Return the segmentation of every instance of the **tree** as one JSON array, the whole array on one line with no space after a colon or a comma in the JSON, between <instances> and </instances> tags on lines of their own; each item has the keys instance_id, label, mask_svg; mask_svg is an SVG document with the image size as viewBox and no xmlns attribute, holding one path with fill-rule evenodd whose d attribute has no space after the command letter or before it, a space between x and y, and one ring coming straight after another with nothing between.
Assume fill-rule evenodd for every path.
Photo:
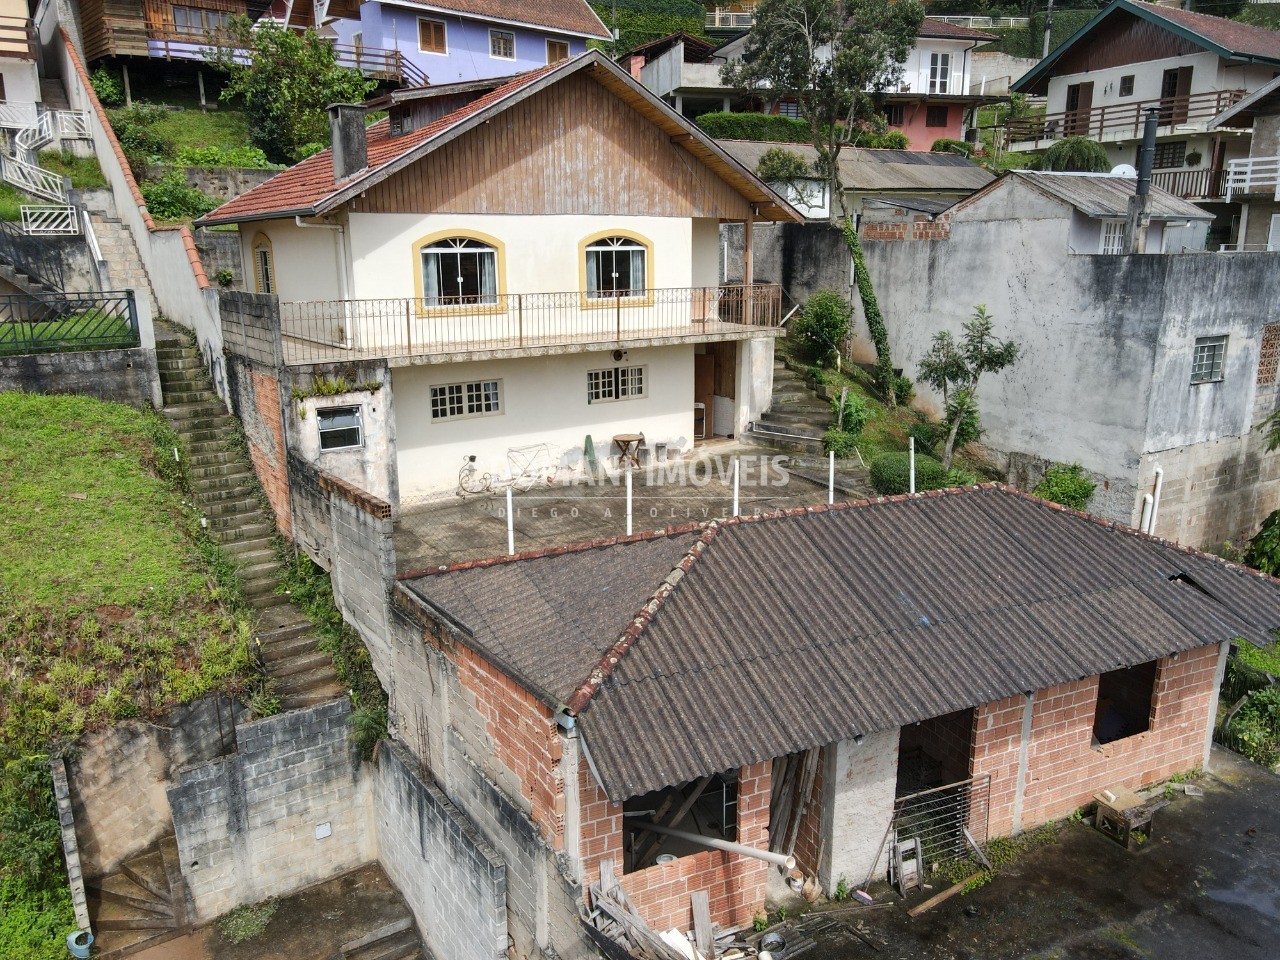
<instances>
[{"instance_id":1,"label":"tree","mask_svg":"<svg viewBox=\"0 0 1280 960\"><path fill-rule=\"evenodd\" d=\"M978 305L972 319L963 324L963 335L958 343L947 330L935 334L930 351L919 361L919 378L942 393L949 428L943 459L943 469L950 470L958 432L966 414L977 409L976 392L980 377L985 373L996 373L1015 362L1019 354L1019 347L1011 341L998 341L992 337L993 322L984 305Z\"/></svg>"},{"instance_id":2,"label":"tree","mask_svg":"<svg viewBox=\"0 0 1280 960\"><path fill-rule=\"evenodd\" d=\"M337 102L360 103L374 88L377 82L364 78L359 72L339 66L329 43L310 29L299 33L267 19L255 24L245 17L232 17L224 45L212 51L211 62L229 75L220 97L225 101L242 96L248 118L250 138L274 162L296 163L330 141L326 105Z\"/></svg>"},{"instance_id":3,"label":"tree","mask_svg":"<svg viewBox=\"0 0 1280 960\"><path fill-rule=\"evenodd\" d=\"M856 143L861 135L875 131L885 93L899 84L903 64L915 45L924 14L920 0L762 0L753 7L753 24L740 61L726 64L720 72L726 85L761 91L772 99L794 99L807 123L819 170L831 190L831 221L836 222L836 202L844 221L850 216L838 165L842 147Z\"/></svg>"},{"instance_id":4,"label":"tree","mask_svg":"<svg viewBox=\"0 0 1280 960\"><path fill-rule=\"evenodd\" d=\"M1058 141L1041 156L1040 170L1055 171L1105 173L1112 169L1113 164L1105 148L1099 143L1082 136L1071 136Z\"/></svg>"}]
</instances>

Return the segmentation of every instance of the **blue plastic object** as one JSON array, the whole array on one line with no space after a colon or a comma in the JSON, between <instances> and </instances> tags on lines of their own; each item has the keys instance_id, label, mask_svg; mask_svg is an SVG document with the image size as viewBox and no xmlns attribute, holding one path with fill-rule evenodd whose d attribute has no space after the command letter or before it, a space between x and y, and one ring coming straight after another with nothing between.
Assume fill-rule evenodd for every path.
<instances>
[{"instance_id":1,"label":"blue plastic object","mask_svg":"<svg viewBox=\"0 0 1280 960\"><path fill-rule=\"evenodd\" d=\"M93 933L86 930L77 930L67 935L66 941L68 949L73 957L83 960L90 957L90 949L94 941Z\"/></svg>"}]
</instances>

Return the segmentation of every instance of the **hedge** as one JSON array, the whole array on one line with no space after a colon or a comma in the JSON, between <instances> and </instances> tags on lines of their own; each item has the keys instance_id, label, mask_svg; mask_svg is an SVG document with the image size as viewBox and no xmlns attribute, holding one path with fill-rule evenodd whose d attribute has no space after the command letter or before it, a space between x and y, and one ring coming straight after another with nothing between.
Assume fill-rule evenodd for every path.
<instances>
[{"instance_id":1,"label":"hedge","mask_svg":"<svg viewBox=\"0 0 1280 960\"><path fill-rule=\"evenodd\" d=\"M618 36L616 49L619 53L629 51L638 46L680 32L696 36L704 36L706 9L694 0L607 0L597 0L590 5L609 29L614 27L614 12L616 8ZM591 41L590 45L609 49L609 41Z\"/></svg>"},{"instance_id":2,"label":"hedge","mask_svg":"<svg viewBox=\"0 0 1280 960\"><path fill-rule=\"evenodd\" d=\"M870 481L875 490L882 495L895 495L909 492L910 482L910 458L907 452L884 453L873 460L870 466ZM917 454L915 459L916 477L916 491L939 489L947 485L948 475L939 461Z\"/></svg>"},{"instance_id":3,"label":"hedge","mask_svg":"<svg viewBox=\"0 0 1280 960\"><path fill-rule=\"evenodd\" d=\"M805 121L780 115L757 113L739 113L711 112L698 117L695 122L708 135L717 139L731 139L791 143L811 143L809 127Z\"/></svg>"}]
</instances>

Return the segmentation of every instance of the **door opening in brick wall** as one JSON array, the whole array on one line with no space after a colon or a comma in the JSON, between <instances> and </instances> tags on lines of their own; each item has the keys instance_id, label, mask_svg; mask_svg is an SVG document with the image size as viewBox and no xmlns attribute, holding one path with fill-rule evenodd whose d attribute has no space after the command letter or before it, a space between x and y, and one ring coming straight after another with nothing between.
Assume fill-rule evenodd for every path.
<instances>
[{"instance_id":1,"label":"door opening in brick wall","mask_svg":"<svg viewBox=\"0 0 1280 960\"><path fill-rule=\"evenodd\" d=\"M970 775L970 763L974 726L974 710L970 708L905 726L901 729L896 794L900 797L964 780Z\"/></svg>"},{"instance_id":2,"label":"door opening in brick wall","mask_svg":"<svg viewBox=\"0 0 1280 960\"><path fill-rule=\"evenodd\" d=\"M705 847L690 840L659 834L644 828L650 822L672 829L701 836L737 842L737 825L738 771L730 770L686 784L650 793L624 801L624 872L629 873L654 865L659 858L691 856L703 851Z\"/></svg>"},{"instance_id":3,"label":"door opening in brick wall","mask_svg":"<svg viewBox=\"0 0 1280 960\"><path fill-rule=\"evenodd\" d=\"M1109 743L1150 730L1153 706L1156 671L1155 660L1135 666L1100 674L1093 732L1095 746Z\"/></svg>"}]
</instances>

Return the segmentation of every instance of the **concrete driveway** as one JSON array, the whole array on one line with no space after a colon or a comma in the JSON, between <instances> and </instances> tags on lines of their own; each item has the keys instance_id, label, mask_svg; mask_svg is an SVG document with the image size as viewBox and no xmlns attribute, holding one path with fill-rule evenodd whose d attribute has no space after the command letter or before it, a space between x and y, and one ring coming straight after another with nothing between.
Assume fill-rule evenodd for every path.
<instances>
[{"instance_id":1,"label":"concrete driveway","mask_svg":"<svg viewBox=\"0 0 1280 960\"><path fill-rule=\"evenodd\" d=\"M1137 853L1130 853L1084 824L1064 824L1057 843L1037 849L985 886L965 896L956 896L913 920L904 909L942 888L914 895L908 903L852 915L817 935L818 947L805 955L808 960L875 957L881 960L996 960L1000 958L1039 958L1043 960L1108 960L1124 958L1158 958L1162 960L1272 960L1280 956L1280 778L1215 746L1212 772L1197 782L1206 792L1200 799L1180 795L1156 817L1156 835ZM843 928L858 922L879 951Z\"/></svg>"}]
</instances>

